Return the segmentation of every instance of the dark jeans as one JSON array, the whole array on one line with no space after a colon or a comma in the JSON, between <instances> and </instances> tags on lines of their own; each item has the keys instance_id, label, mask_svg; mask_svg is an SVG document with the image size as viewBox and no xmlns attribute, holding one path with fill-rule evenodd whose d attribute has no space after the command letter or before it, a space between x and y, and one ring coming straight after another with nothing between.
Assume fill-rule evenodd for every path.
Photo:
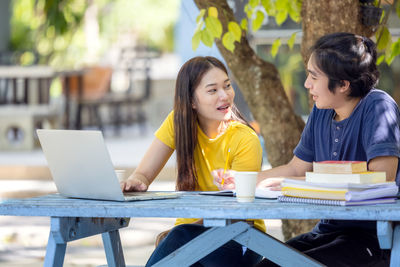
<instances>
[{"instance_id":1,"label":"dark jeans","mask_svg":"<svg viewBox=\"0 0 400 267\"><path fill-rule=\"evenodd\" d=\"M346 266L352 267L359 266L372 266L377 267L389 266L390 262L390 251L380 249L377 236L369 232L353 229L343 231L323 234L309 233L305 233L287 241L286 243L292 247L300 251L314 259L328 266L333 266L337 267ZM274 266L279 266L266 259L264 259L256 265L257 267Z\"/></svg>"},{"instance_id":2,"label":"dark jeans","mask_svg":"<svg viewBox=\"0 0 400 267\"><path fill-rule=\"evenodd\" d=\"M202 266L211 267L218 267L222 266L239 267L252 266L261 260L261 256L248 249L247 249L243 255L243 246L234 241L230 241L192 265L198 267ZM151 266L199 235L210 229L198 224L183 224L173 228L152 254L146 265L147 266Z\"/></svg>"}]
</instances>

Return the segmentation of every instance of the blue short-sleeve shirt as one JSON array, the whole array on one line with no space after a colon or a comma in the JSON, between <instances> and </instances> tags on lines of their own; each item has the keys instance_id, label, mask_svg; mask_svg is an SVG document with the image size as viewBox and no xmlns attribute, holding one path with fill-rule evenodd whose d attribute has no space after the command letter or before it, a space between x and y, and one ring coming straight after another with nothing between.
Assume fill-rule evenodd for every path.
<instances>
[{"instance_id":1,"label":"blue short-sleeve shirt","mask_svg":"<svg viewBox=\"0 0 400 267\"><path fill-rule=\"evenodd\" d=\"M335 112L333 109L319 109L314 106L306 124L299 143L294 150L294 155L303 160L308 162L330 160L341 160L368 161L379 156L393 156L400 157L400 114L399 109L395 101L385 92L377 89L373 89L361 100L348 118L339 122L334 120ZM313 230L317 232L328 232L333 231L339 228L360 227L375 229L375 223L371 222L327 220L322 220ZM399 186L400 183L400 162L397 170L396 181Z\"/></svg>"}]
</instances>

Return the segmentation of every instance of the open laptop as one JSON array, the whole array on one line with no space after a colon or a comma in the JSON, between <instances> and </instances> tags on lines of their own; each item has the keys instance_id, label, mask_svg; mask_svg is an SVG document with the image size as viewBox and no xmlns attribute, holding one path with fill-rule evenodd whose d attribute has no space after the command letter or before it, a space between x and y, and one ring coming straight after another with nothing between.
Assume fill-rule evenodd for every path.
<instances>
[{"instance_id":1,"label":"open laptop","mask_svg":"<svg viewBox=\"0 0 400 267\"><path fill-rule=\"evenodd\" d=\"M38 129L37 134L53 178L59 193L64 196L76 198L94 199L103 200L127 201L174 198L178 197L179 192L133 192L123 193L122 191L102 135L101 131L71 130L48 130Z\"/></svg>"}]
</instances>

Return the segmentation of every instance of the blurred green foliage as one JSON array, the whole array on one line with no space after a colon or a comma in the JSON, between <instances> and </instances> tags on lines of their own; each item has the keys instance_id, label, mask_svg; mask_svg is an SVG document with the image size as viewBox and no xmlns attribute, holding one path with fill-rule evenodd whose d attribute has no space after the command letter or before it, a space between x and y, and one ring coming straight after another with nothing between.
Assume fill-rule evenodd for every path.
<instances>
[{"instance_id":1,"label":"blurred green foliage","mask_svg":"<svg viewBox=\"0 0 400 267\"><path fill-rule=\"evenodd\" d=\"M274 64L278 68L283 86L288 97L293 106L296 113L300 115L304 115L309 114L308 92L304 87L304 80L306 76L305 70L300 52L300 45L296 44L291 48L284 44L280 49L281 51L275 56L271 55L272 45L261 45L257 46L257 54L265 60Z\"/></svg>"},{"instance_id":2,"label":"blurred green foliage","mask_svg":"<svg viewBox=\"0 0 400 267\"><path fill-rule=\"evenodd\" d=\"M34 55L38 55L38 62L44 64L49 64L56 67L75 67L86 63L88 53L95 54L100 59L104 53L121 40L122 35L131 35L138 43L145 44L162 51L173 51L173 29L179 10L179 0L56 0L13 0L11 26L11 46L14 51L27 51L21 59L21 64L27 65L33 63ZM87 32L84 27L87 19L85 15L90 7L94 7L97 12L97 23L99 31L99 44L95 47L96 51L88 50L94 48L88 44L94 40L88 40Z\"/></svg>"}]
</instances>

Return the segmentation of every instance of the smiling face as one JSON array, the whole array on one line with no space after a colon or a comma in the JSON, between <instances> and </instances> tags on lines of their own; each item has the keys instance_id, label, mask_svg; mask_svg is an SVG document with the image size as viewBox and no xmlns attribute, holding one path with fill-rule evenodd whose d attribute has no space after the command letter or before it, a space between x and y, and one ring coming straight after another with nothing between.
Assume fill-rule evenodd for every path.
<instances>
[{"instance_id":1,"label":"smiling face","mask_svg":"<svg viewBox=\"0 0 400 267\"><path fill-rule=\"evenodd\" d=\"M194 103L192 103L192 107L197 111L200 126L208 128L211 125L215 125L221 122L231 120L233 101L235 94L227 74L219 68L214 67L205 73L194 92Z\"/></svg>"},{"instance_id":2,"label":"smiling face","mask_svg":"<svg viewBox=\"0 0 400 267\"><path fill-rule=\"evenodd\" d=\"M314 61L314 57L315 56L311 55L307 67L308 74L304 86L309 90L310 96L311 94L313 99L318 109L335 109L341 106L346 100L346 94L342 91L340 87L335 88L335 93L332 93L328 88L329 79L327 75L320 70L316 65Z\"/></svg>"}]
</instances>

